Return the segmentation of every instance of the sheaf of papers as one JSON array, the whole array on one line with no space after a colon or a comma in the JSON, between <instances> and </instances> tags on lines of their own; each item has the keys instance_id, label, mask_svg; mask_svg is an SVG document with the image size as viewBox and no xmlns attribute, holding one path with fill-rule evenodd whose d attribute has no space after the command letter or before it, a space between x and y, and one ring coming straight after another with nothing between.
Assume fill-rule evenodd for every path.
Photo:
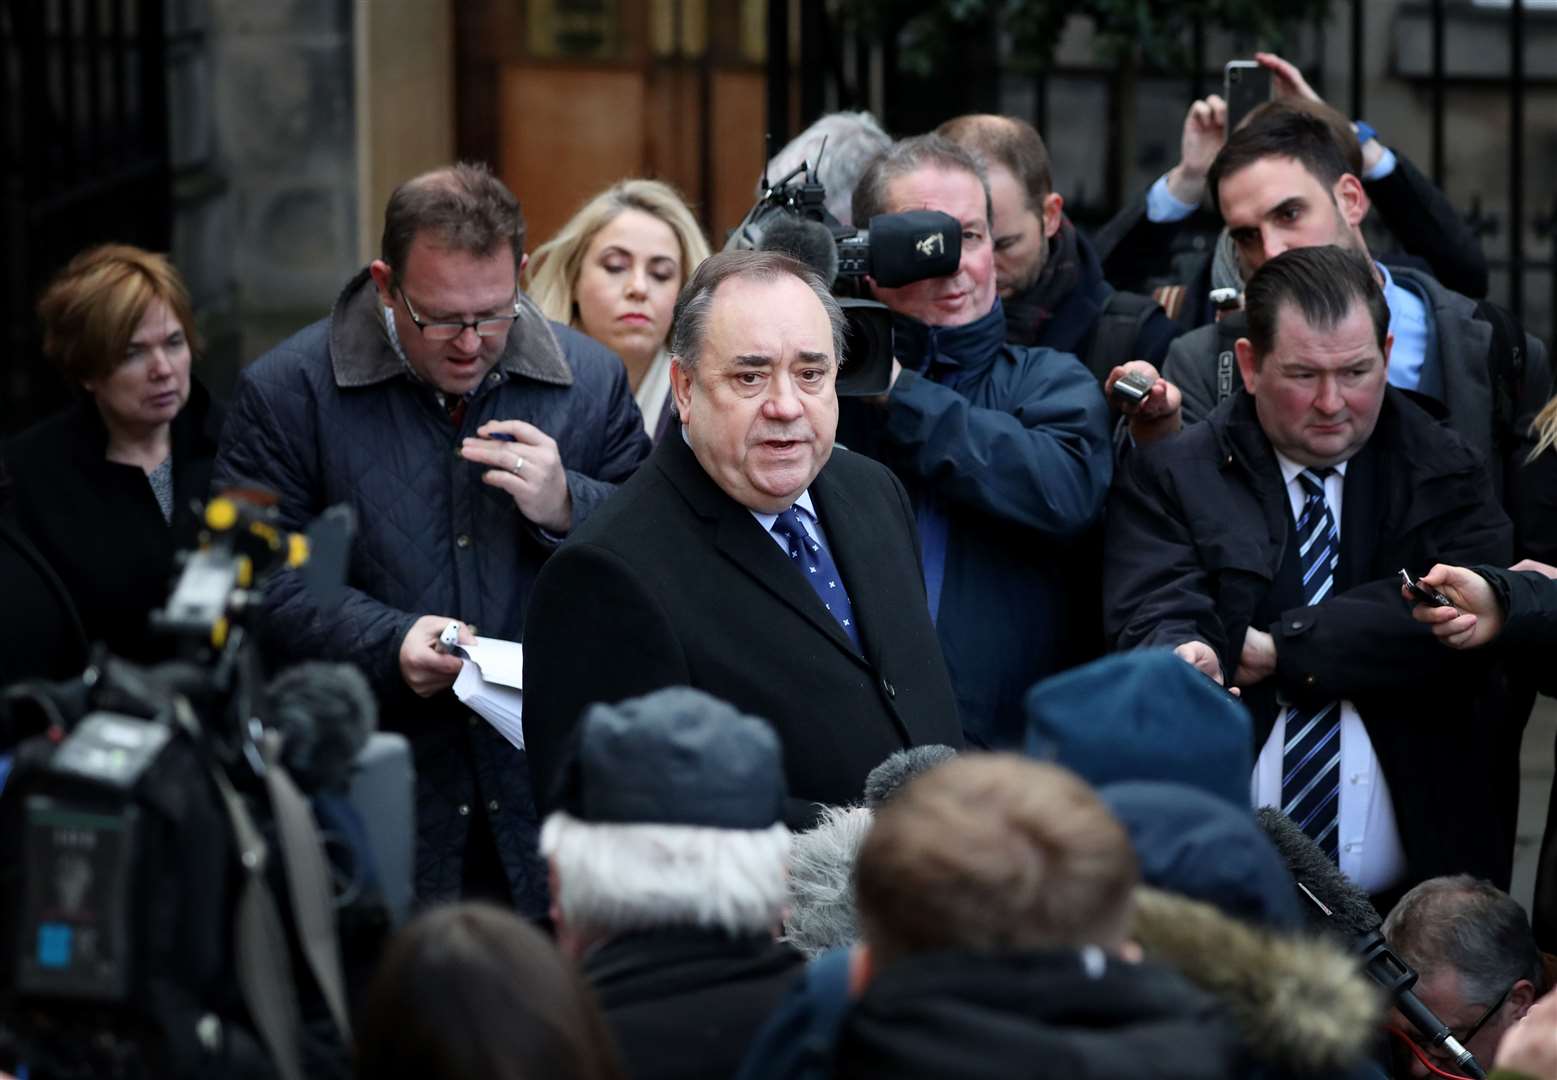
<instances>
[{"instance_id":1,"label":"sheaf of papers","mask_svg":"<svg viewBox=\"0 0 1557 1080\"><path fill-rule=\"evenodd\" d=\"M516 642L477 637L475 642L461 646L462 669L453 686L456 696L471 709L486 720L517 748L522 750L525 744L522 723L522 690L523 646Z\"/></svg>"}]
</instances>

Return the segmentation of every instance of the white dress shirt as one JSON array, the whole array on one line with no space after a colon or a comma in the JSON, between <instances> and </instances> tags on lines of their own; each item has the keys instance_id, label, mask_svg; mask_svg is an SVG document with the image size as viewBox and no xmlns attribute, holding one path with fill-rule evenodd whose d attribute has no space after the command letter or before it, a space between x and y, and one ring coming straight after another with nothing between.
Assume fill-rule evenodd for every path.
<instances>
[{"instance_id":1,"label":"white dress shirt","mask_svg":"<svg viewBox=\"0 0 1557 1080\"><path fill-rule=\"evenodd\" d=\"M809 536L831 554L831 549L822 531L807 487L796 499L793 505L800 512L796 515ZM789 553L788 541L771 530L779 515L761 512L747 508L765 532L788 557Z\"/></svg>"},{"instance_id":2,"label":"white dress shirt","mask_svg":"<svg viewBox=\"0 0 1557 1080\"><path fill-rule=\"evenodd\" d=\"M1343 874L1367 893L1377 893L1396 885L1404 876L1406 863L1388 785L1366 730L1353 703L1343 700L1340 704L1340 735L1341 749L1337 847L1339 867ZM1252 805L1281 808L1283 764L1288 709L1283 709L1256 761L1251 784ZM1294 521L1300 517L1306 495L1297 476L1305 467L1277 453ZM1341 529L1345 462L1325 480L1325 496L1339 535Z\"/></svg>"}]
</instances>

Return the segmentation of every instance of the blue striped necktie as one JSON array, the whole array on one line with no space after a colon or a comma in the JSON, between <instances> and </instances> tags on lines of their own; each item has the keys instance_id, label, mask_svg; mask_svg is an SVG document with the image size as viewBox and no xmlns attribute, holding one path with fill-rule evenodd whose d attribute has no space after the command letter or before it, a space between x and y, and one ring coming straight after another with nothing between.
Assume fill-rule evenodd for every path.
<instances>
[{"instance_id":1,"label":"blue striped necktie","mask_svg":"<svg viewBox=\"0 0 1557 1080\"><path fill-rule=\"evenodd\" d=\"M1338 810L1340 783L1340 702L1330 702L1311 708L1291 708L1287 714L1283 752L1281 796L1282 810L1334 860L1338 854ZM1297 476L1306 496L1297 528L1305 605L1321 603L1332 591L1339 552L1339 534L1325 496L1324 478L1335 472L1330 468L1304 470Z\"/></svg>"}]
</instances>

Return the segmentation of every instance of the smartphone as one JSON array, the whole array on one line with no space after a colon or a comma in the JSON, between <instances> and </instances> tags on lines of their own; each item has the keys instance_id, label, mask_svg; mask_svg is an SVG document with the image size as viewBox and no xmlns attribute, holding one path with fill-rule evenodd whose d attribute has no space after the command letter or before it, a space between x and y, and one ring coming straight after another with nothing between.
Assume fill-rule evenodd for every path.
<instances>
[{"instance_id":1,"label":"smartphone","mask_svg":"<svg viewBox=\"0 0 1557 1080\"><path fill-rule=\"evenodd\" d=\"M1227 123L1226 130L1229 134L1236 129L1249 112L1272 97L1272 75L1270 70L1252 60L1232 60L1225 65L1223 95L1227 108Z\"/></svg>"},{"instance_id":2,"label":"smartphone","mask_svg":"<svg viewBox=\"0 0 1557 1080\"><path fill-rule=\"evenodd\" d=\"M1412 579L1408 572L1403 567L1399 572L1404 586L1417 602L1432 607L1450 607L1454 606L1451 600L1441 592L1429 588Z\"/></svg>"}]
</instances>

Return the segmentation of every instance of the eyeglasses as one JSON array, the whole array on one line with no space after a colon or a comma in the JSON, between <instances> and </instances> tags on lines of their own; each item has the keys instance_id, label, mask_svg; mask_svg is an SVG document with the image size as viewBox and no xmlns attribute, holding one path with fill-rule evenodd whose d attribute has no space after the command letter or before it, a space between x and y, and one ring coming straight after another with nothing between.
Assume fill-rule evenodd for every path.
<instances>
[{"instance_id":1,"label":"eyeglasses","mask_svg":"<svg viewBox=\"0 0 1557 1080\"><path fill-rule=\"evenodd\" d=\"M1477 1021L1467 1029L1463 1035L1455 1034L1456 1038L1462 1046L1467 1046L1502 1007L1510 996L1515 984L1510 984L1484 1012ZM1439 1060L1448 1060L1448 1054L1441 1045L1430 1047L1422 1045L1416 1032L1405 1035L1407 1039L1415 1044L1423 1052Z\"/></svg>"},{"instance_id":2,"label":"eyeglasses","mask_svg":"<svg viewBox=\"0 0 1557 1080\"><path fill-rule=\"evenodd\" d=\"M415 311L401 288L397 287L397 291L413 323L427 340L439 342L451 341L458 337L468 328L474 329L477 335L484 338L505 335L520 313L518 294L516 287L512 311L506 314L485 316L477 320L467 322L455 320L441 321L423 321Z\"/></svg>"},{"instance_id":3,"label":"eyeglasses","mask_svg":"<svg viewBox=\"0 0 1557 1080\"><path fill-rule=\"evenodd\" d=\"M1485 1012L1467 1031L1463 1039L1461 1039L1462 1044L1468 1044L1488 1022L1507 1000L1514 988L1514 984L1510 984Z\"/></svg>"}]
</instances>

